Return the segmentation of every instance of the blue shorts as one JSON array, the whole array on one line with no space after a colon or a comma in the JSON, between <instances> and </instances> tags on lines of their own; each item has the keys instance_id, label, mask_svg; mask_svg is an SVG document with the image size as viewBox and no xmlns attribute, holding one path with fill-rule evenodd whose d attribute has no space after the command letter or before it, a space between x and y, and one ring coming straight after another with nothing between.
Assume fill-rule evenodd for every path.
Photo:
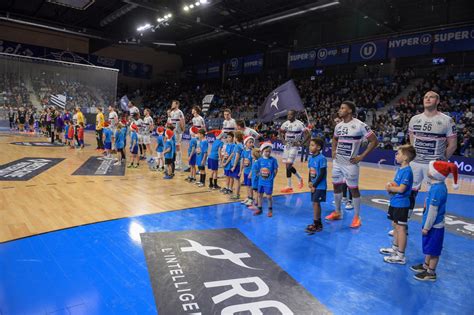
<instances>
[{"instance_id":1,"label":"blue shorts","mask_svg":"<svg viewBox=\"0 0 474 315\"><path fill-rule=\"evenodd\" d=\"M108 150L111 150L112 147L112 143L111 142L107 142L104 144L104 148Z\"/></svg>"},{"instance_id":2,"label":"blue shorts","mask_svg":"<svg viewBox=\"0 0 474 315\"><path fill-rule=\"evenodd\" d=\"M258 187L258 191L259 193L263 193L267 195L272 195L273 189L273 187L269 186L265 186L259 185Z\"/></svg>"},{"instance_id":3,"label":"blue shorts","mask_svg":"<svg viewBox=\"0 0 474 315\"><path fill-rule=\"evenodd\" d=\"M258 191L258 177L256 176L252 176L251 182L252 184L252 189L256 191Z\"/></svg>"},{"instance_id":4,"label":"blue shorts","mask_svg":"<svg viewBox=\"0 0 474 315\"><path fill-rule=\"evenodd\" d=\"M212 159L213 158L208 158L208 169L209 169L213 171L217 171L218 169L218 160Z\"/></svg>"},{"instance_id":5,"label":"blue shorts","mask_svg":"<svg viewBox=\"0 0 474 315\"><path fill-rule=\"evenodd\" d=\"M316 189L314 193L312 191L311 194L311 201L314 203L318 203L327 201L326 200L326 190L318 189Z\"/></svg>"},{"instance_id":6,"label":"blue shorts","mask_svg":"<svg viewBox=\"0 0 474 315\"><path fill-rule=\"evenodd\" d=\"M431 228L428 233L428 235L423 235L422 238L423 254L427 255L436 256L440 256L442 250L443 244L445 227L442 228Z\"/></svg>"},{"instance_id":7,"label":"blue shorts","mask_svg":"<svg viewBox=\"0 0 474 315\"><path fill-rule=\"evenodd\" d=\"M139 150L138 146L135 146L131 148L130 149L131 154L138 154L138 148Z\"/></svg>"},{"instance_id":8,"label":"blue shorts","mask_svg":"<svg viewBox=\"0 0 474 315\"><path fill-rule=\"evenodd\" d=\"M229 169L225 170L224 171L224 175L228 177L229 175L230 177L231 171L230 169Z\"/></svg>"},{"instance_id":9,"label":"blue shorts","mask_svg":"<svg viewBox=\"0 0 474 315\"><path fill-rule=\"evenodd\" d=\"M240 176L240 166L239 166L237 167L236 167L234 171L230 171L230 175L228 175L232 178L240 179L238 178L240 178L239 174Z\"/></svg>"},{"instance_id":10,"label":"blue shorts","mask_svg":"<svg viewBox=\"0 0 474 315\"><path fill-rule=\"evenodd\" d=\"M248 175L250 174L245 174L244 172L243 181L243 185L246 186L252 186L252 182L251 177L250 179Z\"/></svg>"},{"instance_id":11,"label":"blue shorts","mask_svg":"<svg viewBox=\"0 0 474 315\"><path fill-rule=\"evenodd\" d=\"M78 140L78 142L79 146L85 145L84 144L84 140Z\"/></svg>"},{"instance_id":12,"label":"blue shorts","mask_svg":"<svg viewBox=\"0 0 474 315\"><path fill-rule=\"evenodd\" d=\"M189 164L191 166L195 166L196 164L196 154L193 154L189 159L188 165Z\"/></svg>"}]
</instances>

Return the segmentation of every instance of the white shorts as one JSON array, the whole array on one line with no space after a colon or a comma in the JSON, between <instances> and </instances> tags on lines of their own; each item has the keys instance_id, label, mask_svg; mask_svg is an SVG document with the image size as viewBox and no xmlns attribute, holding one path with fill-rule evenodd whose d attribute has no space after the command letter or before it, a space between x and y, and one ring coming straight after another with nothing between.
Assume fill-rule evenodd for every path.
<instances>
[{"instance_id":1,"label":"white shorts","mask_svg":"<svg viewBox=\"0 0 474 315\"><path fill-rule=\"evenodd\" d=\"M151 144L151 139L150 135L143 135L143 144L147 145Z\"/></svg>"},{"instance_id":2,"label":"white shorts","mask_svg":"<svg viewBox=\"0 0 474 315\"><path fill-rule=\"evenodd\" d=\"M183 134L181 133L177 133L175 134L176 138L176 144L179 145L181 144L182 140L182 138Z\"/></svg>"},{"instance_id":3,"label":"white shorts","mask_svg":"<svg viewBox=\"0 0 474 315\"><path fill-rule=\"evenodd\" d=\"M409 163L413 173L413 184L412 189L417 191L421 189L423 183L424 181L429 189L429 185L430 187L428 180L427 182L427 177L429 166L429 164L418 163L418 162L413 161Z\"/></svg>"},{"instance_id":4,"label":"white shorts","mask_svg":"<svg viewBox=\"0 0 474 315\"><path fill-rule=\"evenodd\" d=\"M163 157L163 152L157 152L157 159L162 159Z\"/></svg>"},{"instance_id":5,"label":"white shorts","mask_svg":"<svg viewBox=\"0 0 474 315\"><path fill-rule=\"evenodd\" d=\"M294 163L298 153L298 147L290 146L285 146L282 158L282 162L285 163L290 164Z\"/></svg>"},{"instance_id":6,"label":"white shorts","mask_svg":"<svg viewBox=\"0 0 474 315\"><path fill-rule=\"evenodd\" d=\"M333 184L339 184L346 183L349 188L357 188L359 181L359 164L343 164L337 163L337 161L333 159L332 178Z\"/></svg>"},{"instance_id":7,"label":"white shorts","mask_svg":"<svg viewBox=\"0 0 474 315\"><path fill-rule=\"evenodd\" d=\"M140 134L136 135L138 136L138 144L143 144L143 135Z\"/></svg>"}]
</instances>

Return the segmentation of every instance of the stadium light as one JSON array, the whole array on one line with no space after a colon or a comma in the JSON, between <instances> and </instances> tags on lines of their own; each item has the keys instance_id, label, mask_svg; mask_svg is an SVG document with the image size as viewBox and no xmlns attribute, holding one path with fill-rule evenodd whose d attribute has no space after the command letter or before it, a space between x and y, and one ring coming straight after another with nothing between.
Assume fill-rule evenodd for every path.
<instances>
[{"instance_id":1,"label":"stadium light","mask_svg":"<svg viewBox=\"0 0 474 315\"><path fill-rule=\"evenodd\" d=\"M195 3L196 8L198 5L199 7L201 3L198 1L196 2Z\"/></svg>"},{"instance_id":2,"label":"stadium light","mask_svg":"<svg viewBox=\"0 0 474 315\"><path fill-rule=\"evenodd\" d=\"M202 4L206 4L209 2L206 0L200 0L199 2Z\"/></svg>"},{"instance_id":3,"label":"stadium light","mask_svg":"<svg viewBox=\"0 0 474 315\"><path fill-rule=\"evenodd\" d=\"M151 28L152 26L148 23L144 25L137 28L138 33L139 32L142 32L147 30Z\"/></svg>"},{"instance_id":4,"label":"stadium light","mask_svg":"<svg viewBox=\"0 0 474 315\"><path fill-rule=\"evenodd\" d=\"M185 11L189 11L190 7L189 9L189 6L185 5L187 6L184 6L183 10Z\"/></svg>"},{"instance_id":5,"label":"stadium light","mask_svg":"<svg viewBox=\"0 0 474 315\"><path fill-rule=\"evenodd\" d=\"M193 3L192 5L191 3L189 6L190 9L193 9L194 7Z\"/></svg>"}]
</instances>

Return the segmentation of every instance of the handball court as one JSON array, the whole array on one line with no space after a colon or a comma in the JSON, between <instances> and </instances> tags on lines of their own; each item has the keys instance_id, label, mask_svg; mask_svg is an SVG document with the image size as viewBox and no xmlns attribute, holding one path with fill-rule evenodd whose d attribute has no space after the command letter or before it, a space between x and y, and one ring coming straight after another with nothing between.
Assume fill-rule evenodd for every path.
<instances>
[{"instance_id":1,"label":"handball court","mask_svg":"<svg viewBox=\"0 0 474 315\"><path fill-rule=\"evenodd\" d=\"M470 277L474 272L474 178L461 176L459 190L452 192L451 179L446 180L450 193L448 199L445 243L438 270L438 280L434 283L421 283L415 280L408 266L421 262L421 211L424 193L418 197L414 219L410 221L407 251L407 265L390 265L385 263L377 250L390 244L390 225L386 217L388 195L384 190L385 183L392 180L395 168L362 163L360 179L362 228L349 229L353 211L346 210L344 220L336 222L325 222L323 232L310 236L303 231L312 221L312 208L307 187L292 194L280 194L279 190L286 184L285 172L278 153L274 152L279 161L279 173L275 182L274 217L256 216L239 202L232 202L221 193L197 187L184 181L188 173L177 172L175 179L165 181L161 172L151 172L143 160L139 169L126 169L123 176L95 176L73 175L91 156L100 156L95 149L95 139L92 133L86 133L86 143L93 144L81 150L58 147L20 146L11 142L49 141L45 138L0 132L0 165L24 158L58 158L60 162L27 181L0 181L0 314L156 314L157 310L140 238L140 233L151 232L236 228L301 285L333 314L357 313L366 314L442 314L447 313L474 314L474 284ZM323 217L334 209L332 192L328 192L327 202L322 204ZM307 181L308 168L297 159L296 167ZM328 189L332 190L331 179L328 175ZM241 196L245 197L247 191L242 187ZM223 186L223 178L218 183Z\"/></svg>"}]
</instances>

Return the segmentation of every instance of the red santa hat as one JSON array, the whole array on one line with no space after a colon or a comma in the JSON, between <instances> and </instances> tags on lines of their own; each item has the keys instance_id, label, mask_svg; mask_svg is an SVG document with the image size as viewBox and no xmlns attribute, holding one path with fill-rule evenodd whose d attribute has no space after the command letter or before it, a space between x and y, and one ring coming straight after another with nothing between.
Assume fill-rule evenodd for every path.
<instances>
[{"instance_id":1,"label":"red santa hat","mask_svg":"<svg viewBox=\"0 0 474 315\"><path fill-rule=\"evenodd\" d=\"M429 166L429 172L431 176L435 179L440 181L444 181L449 175L450 173L453 174L453 179L454 183L453 186L454 190L459 188L458 181L458 171L457 166L453 163L448 162L444 161L430 161Z\"/></svg>"},{"instance_id":2,"label":"red santa hat","mask_svg":"<svg viewBox=\"0 0 474 315\"><path fill-rule=\"evenodd\" d=\"M265 149L269 147L269 148L273 148L273 146L271 142L263 142L260 146L260 150L262 153Z\"/></svg>"},{"instance_id":3,"label":"red santa hat","mask_svg":"<svg viewBox=\"0 0 474 315\"><path fill-rule=\"evenodd\" d=\"M221 131L223 130L216 129L214 130L212 130L207 133L209 134L213 134L216 138L217 139L221 139L224 135L225 134Z\"/></svg>"},{"instance_id":4,"label":"red santa hat","mask_svg":"<svg viewBox=\"0 0 474 315\"><path fill-rule=\"evenodd\" d=\"M255 141L254 137L250 136L246 136L243 141L244 146L246 145L248 141L253 140L255 143Z\"/></svg>"},{"instance_id":5,"label":"red santa hat","mask_svg":"<svg viewBox=\"0 0 474 315\"><path fill-rule=\"evenodd\" d=\"M138 131L138 126L134 123L131 124L131 129L137 131Z\"/></svg>"},{"instance_id":6,"label":"red santa hat","mask_svg":"<svg viewBox=\"0 0 474 315\"><path fill-rule=\"evenodd\" d=\"M161 135L162 134L163 134L165 130L163 126L159 126L158 128L157 126L156 132Z\"/></svg>"},{"instance_id":7,"label":"red santa hat","mask_svg":"<svg viewBox=\"0 0 474 315\"><path fill-rule=\"evenodd\" d=\"M168 129L167 131L166 129L166 136L169 140L170 139L172 138L174 134L172 130Z\"/></svg>"},{"instance_id":8,"label":"red santa hat","mask_svg":"<svg viewBox=\"0 0 474 315\"><path fill-rule=\"evenodd\" d=\"M195 126L194 126L190 128L189 131L190 135L193 136L197 134L199 130L199 128Z\"/></svg>"}]
</instances>

